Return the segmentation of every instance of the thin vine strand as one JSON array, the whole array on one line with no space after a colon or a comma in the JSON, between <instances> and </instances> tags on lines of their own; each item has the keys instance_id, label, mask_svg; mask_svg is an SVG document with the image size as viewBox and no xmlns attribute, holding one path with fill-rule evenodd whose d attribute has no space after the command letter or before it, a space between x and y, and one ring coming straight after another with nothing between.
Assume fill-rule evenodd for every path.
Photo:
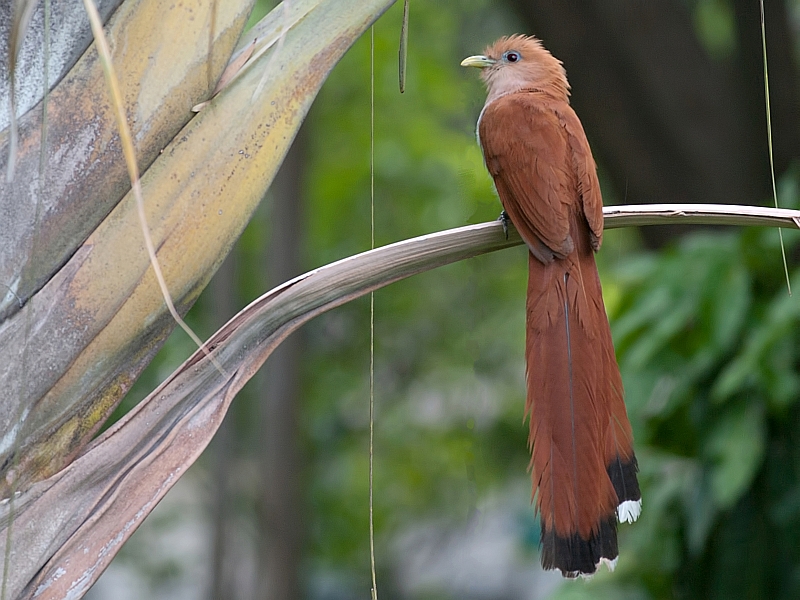
<instances>
[{"instance_id":1,"label":"thin vine strand","mask_svg":"<svg viewBox=\"0 0 800 600\"><path fill-rule=\"evenodd\" d=\"M374 290L370 295L370 364L369 387L369 535L371 575L372 579L371 596L372 600L377 600L377 590L374 545L374 520L373 513L374 479L373 471L374 461L374 323ZM374 24L370 29L370 187L371 211L370 215L371 237L371 249L375 249L374 196L374 173L375 169L374 152L374 52Z\"/></svg>"},{"instance_id":2,"label":"thin vine strand","mask_svg":"<svg viewBox=\"0 0 800 600\"><path fill-rule=\"evenodd\" d=\"M768 71L767 50L766 46L765 25L764 2L760 0L760 8L762 48L764 75L765 97L768 144L771 180L774 204L775 208L779 208L777 194L774 163L772 133L770 103ZM789 297L792 293L784 243L783 239L782 230L778 228L782 258Z\"/></svg>"}]
</instances>

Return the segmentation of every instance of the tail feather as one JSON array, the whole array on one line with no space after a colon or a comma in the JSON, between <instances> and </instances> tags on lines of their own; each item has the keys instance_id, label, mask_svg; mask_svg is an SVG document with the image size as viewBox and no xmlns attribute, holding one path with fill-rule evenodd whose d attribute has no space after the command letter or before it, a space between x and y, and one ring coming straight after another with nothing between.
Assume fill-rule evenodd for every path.
<instances>
[{"instance_id":1,"label":"tail feather","mask_svg":"<svg viewBox=\"0 0 800 600\"><path fill-rule=\"evenodd\" d=\"M543 264L531 254L529 261L526 350L528 399L526 408L530 418L531 471L536 509L540 515L542 530L542 563L545 568L558 568L565 576L592 575L603 561L613 568L618 557L616 520L636 520L641 506L641 496L636 477L637 465L632 446L632 433L623 402L621 378L616 362L592 250L587 245L565 259Z\"/></svg>"},{"instance_id":2,"label":"tail feather","mask_svg":"<svg viewBox=\"0 0 800 600\"><path fill-rule=\"evenodd\" d=\"M613 351L613 344L607 322L602 334L606 341L603 346L611 349L605 353L605 377L608 384L609 412L604 456L608 474L618 498L618 518L620 522L634 522L641 512L641 494L637 478L638 464L633 449L633 438L631 426L627 416L623 395L622 381Z\"/></svg>"},{"instance_id":3,"label":"tail feather","mask_svg":"<svg viewBox=\"0 0 800 600\"><path fill-rule=\"evenodd\" d=\"M612 571L615 566L618 554L616 521L613 517L602 520L599 524L598 529L589 539L585 539L577 533L570 536L558 536L553 529L542 529L542 564L545 569L560 569L564 576L572 578L579 576L589 576L595 573L600 564L605 562Z\"/></svg>"}]
</instances>

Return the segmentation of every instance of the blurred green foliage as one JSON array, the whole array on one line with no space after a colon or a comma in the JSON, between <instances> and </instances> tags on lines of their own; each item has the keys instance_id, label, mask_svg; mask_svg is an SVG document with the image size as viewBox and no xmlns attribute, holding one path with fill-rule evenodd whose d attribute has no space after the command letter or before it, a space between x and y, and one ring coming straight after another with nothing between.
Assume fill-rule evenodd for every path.
<instances>
[{"instance_id":1,"label":"blurred green foliage","mask_svg":"<svg viewBox=\"0 0 800 600\"><path fill-rule=\"evenodd\" d=\"M743 229L731 231L701 232L688 236L663 253L627 255L610 269L613 304L609 307L616 347L626 389L626 398L635 431L644 497L643 517L634 527L624 527L619 578L637 584L653 598L796 598L800 592L796 528L800 525L798 419L798 381L800 303L788 293L781 265L779 239L775 230ZM782 207L798 208L797 171L785 174L779 193ZM790 265L797 265L798 239L792 231L784 235ZM792 286L800 284L800 271L793 269Z\"/></svg>"},{"instance_id":2,"label":"blurred green foliage","mask_svg":"<svg viewBox=\"0 0 800 600\"><path fill-rule=\"evenodd\" d=\"M502 484L509 471L525 479L527 454L521 408L524 401L524 366L521 360L524 338L525 253L519 248L426 273L376 292L376 449L375 512L380 580L391 580L393 574L392 538L422 519L442 518L454 527L463 527L473 515L478 498L490 488ZM495 219L500 211L475 138L475 121L484 100L479 80L458 66L464 55L477 52L495 36L490 27L480 28L482 38L466 44L462 33L481 22L503 28L503 22L489 15L486 2L469 2L461 13L442 3L412 4L406 93L399 95L397 60L400 6L393 8L375 28L375 212L377 245L442 229ZM312 560L334 571L346 569L358 574L353 591L368 589L366 500L367 496L368 300L363 298L315 321L306 328L310 393L304 409L312 471L308 477ZM370 44L367 35L342 61L321 93L309 120L312 135L308 206L309 255L323 263L369 248Z\"/></svg>"},{"instance_id":3,"label":"blurred green foliage","mask_svg":"<svg viewBox=\"0 0 800 600\"><path fill-rule=\"evenodd\" d=\"M787 294L775 229L705 230L689 235L659 254L643 251L633 231L609 231L598 259L636 442L644 500L640 522L620 527L621 555L616 573L602 573L589 583L567 582L555 591L558 598L800 598L800 377L800 300ZM529 504L527 428L523 423L525 250L516 248L456 264L390 286L375 294L376 409L375 516L380 597L448 598L491 597L458 592L445 580L414 588L406 576L397 540L419 527L468 534L488 522L487 511L497 497L509 498L522 570L537 570L538 525ZM401 6L395 6L375 27L375 212L377 245L437 230L496 218L500 210L474 137L474 124L485 97L475 74L458 68L459 61L501 34L516 30L513 19L487 0L469 0L454 8L445 3L411 3L407 93L398 94L397 51ZM305 342L301 431L306 461L306 580L310 598L364 597L369 587L367 487L369 303L363 298L320 317L302 329ZM305 264L309 269L370 248L370 45L366 35L336 68L308 116ZM248 230L236 250L241 305L266 290L258 279L268 228L266 207ZM232 409L239 457L252 461L257 397L245 388ZM191 343L175 335L126 403L129 407L191 351ZM722 52L727 48L725 2L698 2L698 26ZM797 174L783 176L780 193L782 207L799 207ZM800 290L797 235L785 237L794 290ZM210 334L209 299L201 299L189 322ZM253 511L253 485L233 499L243 514Z\"/></svg>"},{"instance_id":4,"label":"blurred green foliage","mask_svg":"<svg viewBox=\"0 0 800 600\"><path fill-rule=\"evenodd\" d=\"M699 38L711 56L719 59L723 59L731 55L736 50L736 26L733 3L726 0L692 0L690 3L695 26Z\"/></svg>"}]
</instances>

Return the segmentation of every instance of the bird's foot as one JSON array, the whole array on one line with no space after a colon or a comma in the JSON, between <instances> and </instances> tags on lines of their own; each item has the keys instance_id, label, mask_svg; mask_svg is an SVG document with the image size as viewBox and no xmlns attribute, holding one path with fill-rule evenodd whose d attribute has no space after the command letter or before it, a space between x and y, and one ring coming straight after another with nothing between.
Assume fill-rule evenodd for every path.
<instances>
[{"instance_id":1,"label":"bird's foot","mask_svg":"<svg viewBox=\"0 0 800 600\"><path fill-rule=\"evenodd\" d=\"M508 240L509 236L508 234L509 228L510 219L508 215L505 210L502 210L497 220L501 222L506 240Z\"/></svg>"}]
</instances>

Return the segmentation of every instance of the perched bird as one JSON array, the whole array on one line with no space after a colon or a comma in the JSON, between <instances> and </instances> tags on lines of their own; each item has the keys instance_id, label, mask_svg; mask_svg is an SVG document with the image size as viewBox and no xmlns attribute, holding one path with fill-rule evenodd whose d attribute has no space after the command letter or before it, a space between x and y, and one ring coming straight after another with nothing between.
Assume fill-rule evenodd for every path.
<instances>
[{"instance_id":1,"label":"perched bird","mask_svg":"<svg viewBox=\"0 0 800 600\"><path fill-rule=\"evenodd\" d=\"M581 123L569 103L569 86L563 66L535 38L516 35L498 40L481 55L465 58L461 66L478 67L489 92L476 129L486 163L505 211L528 247L529 277L526 308L527 403L533 496L541 524L541 558L544 569L559 569L566 578L593 574L603 561L613 570L618 557L617 520L631 522L639 518L641 502L631 428L626 412L622 386L594 257L601 244L603 229L602 199L594 160Z\"/></svg>"}]
</instances>

